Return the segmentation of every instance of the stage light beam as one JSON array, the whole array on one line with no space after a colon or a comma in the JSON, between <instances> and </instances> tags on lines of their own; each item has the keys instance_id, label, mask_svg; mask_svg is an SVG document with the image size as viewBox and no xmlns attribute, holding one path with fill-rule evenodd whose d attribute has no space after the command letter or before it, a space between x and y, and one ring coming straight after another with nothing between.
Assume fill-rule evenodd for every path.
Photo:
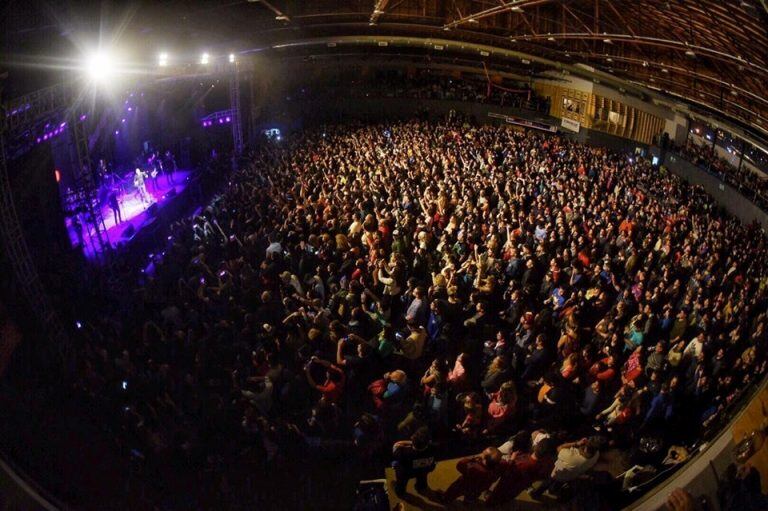
<instances>
[{"instance_id":1,"label":"stage light beam","mask_svg":"<svg viewBox=\"0 0 768 511\"><path fill-rule=\"evenodd\" d=\"M114 74L115 68L113 60L107 52L100 50L92 54L87 58L85 70L88 77L93 83L103 83Z\"/></svg>"},{"instance_id":2,"label":"stage light beam","mask_svg":"<svg viewBox=\"0 0 768 511\"><path fill-rule=\"evenodd\" d=\"M209 54L207 53L202 53L200 61L200 64L205 65L209 64L210 58Z\"/></svg>"},{"instance_id":3,"label":"stage light beam","mask_svg":"<svg viewBox=\"0 0 768 511\"><path fill-rule=\"evenodd\" d=\"M230 53L228 59L229 59L229 63L235 63L236 58L234 53Z\"/></svg>"},{"instance_id":4,"label":"stage light beam","mask_svg":"<svg viewBox=\"0 0 768 511\"><path fill-rule=\"evenodd\" d=\"M168 63L168 53L164 52L161 52L158 57L158 66L161 67L167 67Z\"/></svg>"}]
</instances>

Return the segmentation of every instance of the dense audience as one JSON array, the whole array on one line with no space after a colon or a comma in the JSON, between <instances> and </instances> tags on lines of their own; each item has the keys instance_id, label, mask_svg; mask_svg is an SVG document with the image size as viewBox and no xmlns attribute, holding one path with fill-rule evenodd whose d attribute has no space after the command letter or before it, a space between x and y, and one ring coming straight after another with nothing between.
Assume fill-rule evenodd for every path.
<instances>
[{"instance_id":1,"label":"dense audience","mask_svg":"<svg viewBox=\"0 0 768 511\"><path fill-rule=\"evenodd\" d=\"M505 503L536 482L533 498L562 497L592 473L603 454L616 451L636 463L658 465L671 445L692 446L766 370L768 246L758 231L724 215L703 192L642 162L553 136L448 120L439 123L413 122L319 128L267 146L231 178L229 185L200 215L176 224L163 257L144 278L132 314L92 321L84 330L80 388L99 407L122 411L125 444L154 467L185 461L201 469L253 456L265 466L292 459L300 463L319 450L334 448L376 462L379 475L394 455L398 494L407 492L403 479L416 478L418 492L431 493L425 477L436 459L483 452L459 463L460 478L432 499L445 502L483 498L488 506Z\"/></svg>"},{"instance_id":2,"label":"dense audience","mask_svg":"<svg viewBox=\"0 0 768 511\"><path fill-rule=\"evenodd\" d=\"M697 166L704 168L718 176L722 180L739 190L744 195L764 210L768 211L768 177L759 174L746 166L738 167L719 156L711 145L699 144L689 141L685 145L679 148L679 152L687 159Z\"/></svg>"}]
</instances>

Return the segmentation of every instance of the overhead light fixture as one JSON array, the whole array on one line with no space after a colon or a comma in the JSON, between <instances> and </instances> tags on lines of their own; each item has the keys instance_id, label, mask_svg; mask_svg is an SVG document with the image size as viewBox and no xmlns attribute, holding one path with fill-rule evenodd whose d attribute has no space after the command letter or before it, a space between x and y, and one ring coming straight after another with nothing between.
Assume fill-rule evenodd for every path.
<instances>
[{"instance_id":1,"label":"overhead light fixture","mask_svg":"<svg viewBox=\"0 0 768 511\"><path fill-rule=\"evenodd\" d=\"M470 23L478 23L478 20L474 18L469 18L467 21Z\"/></svg>"},{"instance_id":2,"label":"overhead light fixture","mask_svg":"<svg viewBox=\"0 0 768 511\"><path fill-rule=\"evenodd\" d=\"M514 12L523 12L523 8L519 6L512 6L510 10Z\"/></svg>"},{"instance_id":3,"label":"overhead light fixture","mask_svg":"<svg viewBox=\"0 0 768 511\"><path fill-rule=\"evenodd\" d=\"M610 57L606 57L606 62L613 62L613 59Z\"/></svg>"},{"instance_id":4,"label":"overhead light fixture","mask_svg":"<svg viewBox=\"0 0 768 511\"><path fill-rule=\"evenodd\" d=\"M161 67L166 67L168 64L168 54L165 52L161 52L158 57L158 66Z\"/></svg>"},{"instance_id":5,"label":"overhead light fixture","mask_svg":"<svg viewBox=\"0 0 768 511\"><path fill-rule=\"evenodd\" d=\"M662 68L661 71L661 72L666 73L668 73L668 70L666 68Z\"/></svg>"},{"instance_id":6,"label":"overhead light fixture","mask_svg":"<svg viewBox=\"0 0 768 511\"><path fill-rule=\"evenodd\" d=\"M609 38L605 38L604 37L603 42L607 44L612 44L612 40Z\"/></svg>"},{"instance_id":7,"label":"overhead light fixture","mask_svg":"<svg viewBox=\"0 0 768 511\"><path fill-rule=\"evenodd\" d=\"M734 96L738 96L738 92L736 90L732 89L730 92L730 94Z\"/></svg>"},{"instance_id":8,"label":"overhead light fixture","mask_svg":"<svg viewBox=\"0 0 768 511\"><path fill-rule=\"evenodd\" d=\"M555 38L551 36L546 39L549 41L554 42L555 40Z\"/></svg>"},{"instance_id":9,"label":"overhead light fixture","mask_svg":"<svg viewBox=\"0 0 768 511\"><path fill-rule=\"evenodd\" d=\"M689 49L687 51L686 49L685 55L689 57L694 58L696 57L696 53L693 50Z\"/></svg>"},{"instance_id":10,"label":"overhead light fixture","mask_svg":"<svg viewBox=\"0 0 768 511\"><path fill-rule=\"evenodd\" d=\"M87 75L90 80L95 83L102 83L112 76L115 70L115 65L112 56L104 50L100 50L91 54L87 59L85 69Z\"/></svg>"},{"instance_id":11,"label":"overhead light fixture","mask_svg":"<svg viewBox=\"0 0 768 511\"><path fill-rule=\"evenodd\" d=\"M511 37L510 42L515 43L517 42L517 39L516 38L512 38Z\"/></svg>"},{"instance_id":12,"label":"overhead light fixture","mask_svg":"<svg viewBox=\"0 0 768 511\"><path fill-rule=\"evenodd\" d=\"M209 64L210 58L209 54L207 52L203 52L200 59L200 64L205 65Z\"/></svg>"},{"instance_id":13,"label":"overhead light fixture","mask_svg":"<svg viewBox=\"0 0 768 511\"><path fill-rule=\"evenodd\" d=\"M274 18L278 21L289 21L289 17L283 14L279 15L278 15Z\"/></svg>"},{"instance_id":14,"label":"overhead light fixture","mask_svg":"<svg viewBox=\"0 0 768 511\"><path fill-rule=\"evenodd\" d=\"M450 27L446 25L446 26L443 27L443 30L446 31L450 31L451 29L451 27Z\"/></svg>"},{"instance_id":15,"label":"overhead light fixture","mask_svg":"<svg viewBox=\"0 0 768 511\"><path fill-rule=\"evenodd\" d=\"M234 53L230 53L228 59L229 63L235 63L236 58Z\"/></svg>"},{"instance_id":16,"label":"overhead light fixture","mask_svg":"<svg viewBox=\"0 0 768 511\"><path fill-rule=\"evenodd\" d=\"M643 61L642 63L643 67L649 67L649 63L647 61Z\"/></svg>"}]
</instances>

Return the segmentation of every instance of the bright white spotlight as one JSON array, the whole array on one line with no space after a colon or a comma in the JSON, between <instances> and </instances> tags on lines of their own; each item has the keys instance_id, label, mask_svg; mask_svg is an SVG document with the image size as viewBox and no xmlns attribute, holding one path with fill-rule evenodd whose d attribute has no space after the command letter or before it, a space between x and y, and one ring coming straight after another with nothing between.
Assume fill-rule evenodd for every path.
<instances>
[{"instance_id":1,"label":"bright white spotlight","mask_svg":"<svg viewBox=\"0 0 768 511\"><path fill-rule=\"evenodd\" d=\"M229 63L234 63L235 61L235 55L236 54L232 53L230 54L229 55Z\"/></svg>"},{"instance_id":2,"label":"bright white spotlight","mask_svg":"<svg viewBox=\"0 0 768 511\"><path fill-rule=\"evenodd\" d=\"M103 51L98 51L89 56L86 63L86 72L90 80L97 83L105 81L113 75L115 69L114 67L114 63L109 55Z\"/></svg>"},{"instance_id":3,"label":"bright white spotlight","mask_svg":"<svg viewBox=\"0 0 768 511\"><path fill-rule=\"evenodd\" d=\"M210 58L208 53L203 53L201 56L200 62L202 65L206 65L210 63L209 62Z\"/></svg>"},{"instance_id":4,"label":"bright white spotlight","mask_svg":"<svg viewBox=\"0 0 768 511\"><path fill-rule=\"evenodd\" d=\"M158 59L158 63L159 67L166 67L168 64L168 54L165 52L163 52L159 54Z\"/></svg>"}]
</instances>

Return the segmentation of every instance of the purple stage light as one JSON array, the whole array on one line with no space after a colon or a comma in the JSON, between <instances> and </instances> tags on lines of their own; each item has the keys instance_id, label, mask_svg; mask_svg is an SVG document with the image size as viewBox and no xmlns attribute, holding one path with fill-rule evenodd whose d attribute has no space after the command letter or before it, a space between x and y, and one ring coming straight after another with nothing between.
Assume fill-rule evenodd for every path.
<instances>
[{"instance_id":1,"label":"purple stage light","mask_svg":"<svg viewBox=\"0 0 768 511\"><path fill-rule=\"evenodd\" d=\"M43 140L47 140L48 138L48 134L46 133L43 138Z\"/></svg>"},{"instance_id":2,"label":"purple stage light","mask_svg":"<svg viewBox=\"0 0 768 511\"><path fill-rule=\"evenodd\" d=\"M81 121L82 121L86 120L87 116L86 114L82 114L79 119Z\"/></svg>"},{"instance_id":3,"label":"purple stage light","mask_svg":"<svg viewBox=\"0 0 768 511\"><path fill-rule=\"evenodd\" d=\"M126 121L126 120L124 117L122 120L121 118L121 123L125 123Z\"/></svg>"},{"instance_id":4,"label":"purple stage light","mask_svg":"<svg viewBox=\"0 0 768 511\"><path fill-rule=\"evenodd\" d=\"M115 133L115 135L119 135L119 130L116 130Z\"/></svg>"},{"instance_id":5,"label":"purple stage light","mask_svg":"<svg viewBox=\"0 0 768 511\"><path fill-rule=\"evenodd\" d=\"M39 137L38 136L36 140L38 142L36 143L40 143L41 142L41 138Z\"/></svg>"},{"instance_id":6,"label":"purple stage light","mask_svg":"<svg viewBox=\"0 0 768 511\"><path fill-rule=\"evenodd\" d=\"M60 125L60 128L64 128L66 126L66 122L62 122Z\"/></svg>"},{"instance_id":7,"label":"purple stage light","mask_svg":"<svg viewBox=\"0 0 768 511\"><path fill-rule=\"evenodd\" d=\"M223 124L224 122L224 120L220 118L219 120L219 124Z\"/></svg>"},{"instance_id":8,"label":"purple stage light","mask_svg":"<svg viewBox=\"0 0 768 511\"><path fill-rule=\"evenodd\" d=\"M132 107L128 107L128 111L131 112L132 112Z\"/></svg>"},{"instance_id":9,"label":"purple stage light","mask_svg":"<svg viewBox=\"0 0 768 511\"><path fill-rule=\"evenodd\" d=\"M227 117L226 118L226 122L231 122L231 118L229 116Z\"/></svg>"}]
</instances>

